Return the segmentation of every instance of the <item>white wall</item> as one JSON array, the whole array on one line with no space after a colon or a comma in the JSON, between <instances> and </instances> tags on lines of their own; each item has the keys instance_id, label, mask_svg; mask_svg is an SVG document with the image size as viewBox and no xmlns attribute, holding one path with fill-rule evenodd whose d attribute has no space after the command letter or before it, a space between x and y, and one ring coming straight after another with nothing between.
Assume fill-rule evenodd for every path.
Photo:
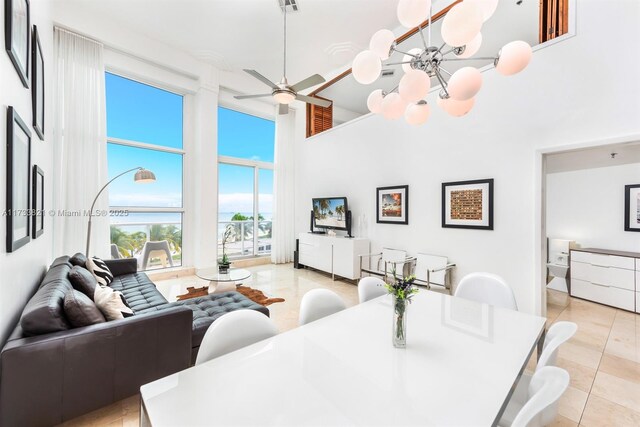
<instances>
[{"instance_id":1,"label":"white wall","mask_svg":"<svg viewBox=\"0 0 640 427\"><path fill-rule=\"evenodd\" d=\"M431 120L422 127L411 127L403 121L387 121L378 116L368 116L306 140L304 136L304 116L297 122L296 167L296 231L307 232L311 197L346 195L354 215L356 232L371 239L374 247L389 246L445 255L458 264L456 275L458 279L469 272L483 270L501 274L514 288L519 306L523 311L532 312L541 310L541 283L536 283L536 274L540 275L540 248L536 247L536 225L540 203L535 194L540 186L539 149L640 133L640 98L629 95L640 93L638 55L628 55L627 48L617 40L637 40L640 36L637 20L640 15L640 3L632 0L581 0L577 6L577 36L537 50L529 67L519 75L504 78L491 69L483 73L484 83L473 111L464 118L451 118L434 106ZM495 231L445 229L440 226L441 182L481 178L495 178ZM409 183L410 189L410 222L408 226L380 225L375 223L375 187ZM435 106L435 92L427 100ZM605 58L594 52L606 52Z\"/></svg>"},{"instance_id":2,"label":"white wall","mask_svg":"<svg viewBox=\"0 0 640 427\"><path fill-rule=\"evenodd\" d=\"M574 240L583 247L591 247L640 252L640 233L624 231L624 185L640 183L640 163L625 165L547 174L546 198L547 214L547 235L551 238L560 238Z\"/></svg>"},{"instance_id":3,"label":"white wall","mask_svg":"<svg viewBox=\"0 0 640 427\"><path fill-rule=\"evenodd\" d=\"M31 163L40 166L45 175L45 208L52 207L52 179L53 169L52 165L53 149L51 101L53 65L53 33L51 19L50 5L45 0L33 0L31 4L31 25L37 25L45 63L45 140L41 141L31 127L32 115L31 90L24 88L6 52L0 53L0 133L2 140L6 141L6 111L8 106L13 106L32 132ZM13 253L5 253L6 220L4 214L0 220L0 233L2 240L0 247L0 345L4 342L16 323L24 305L39 282L52 258L52 218L47 216L45 220L45 233ZM0 197L4 211L6 196L6 150L3 144L0 154L0 165L2 165L2 183L0 187ZM4 17L4 6L0 10L0 17Z\"/></svg>"}]
</instances>

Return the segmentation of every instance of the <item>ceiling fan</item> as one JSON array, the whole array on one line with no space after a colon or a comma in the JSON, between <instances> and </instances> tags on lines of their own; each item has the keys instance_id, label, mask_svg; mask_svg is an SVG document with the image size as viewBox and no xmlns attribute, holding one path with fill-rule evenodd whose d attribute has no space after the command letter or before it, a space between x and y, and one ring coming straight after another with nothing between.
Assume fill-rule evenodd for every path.
<instances>
[{"instance_id":1,"label":"ceiling fan","mask_svg":"<svg viewBox=\"0 0 640 427\"><path fill-rule=\"evenodd\" d=\"M244 71L267 85L272 89L271 93L251 95L239 95L234 97L237 99L246 99L266 97L272 96L275 101L279 103L279 114L287 114L289 110L288 104L295 100L297 100L323 107L329 107L332 102L325 100L307 96L297 93L300 91L324 82L326 81L321 75L315 74L293 85L289 85L286 75L286 20L287 14L286 9L287 3L285 0L283 9L284 11L284 57L283 76L279 83L274 83L263 75L254 70L248 69L244 69Z\"/></svg>"}]
</instances>

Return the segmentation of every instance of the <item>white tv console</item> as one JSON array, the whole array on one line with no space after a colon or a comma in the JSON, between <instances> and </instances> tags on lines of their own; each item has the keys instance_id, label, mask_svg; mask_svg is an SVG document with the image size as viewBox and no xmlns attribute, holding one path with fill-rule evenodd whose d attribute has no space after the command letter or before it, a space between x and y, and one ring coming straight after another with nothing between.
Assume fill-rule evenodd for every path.
<instances>
[{"instance_id":1,"label":"white tv console","mask_svg":"<svg viewBox=\"0 0 640 427\"><path fill-rule=\"evenodd\" d=\"M299 263L305 266L329 273L334 277L337 276L353 280L360 279L360 255L365 255L370 253L370 243L368 239L362 238L348 238L340 236L331 236L323 234L299 233Z\"/></svg>"}]
</instances>

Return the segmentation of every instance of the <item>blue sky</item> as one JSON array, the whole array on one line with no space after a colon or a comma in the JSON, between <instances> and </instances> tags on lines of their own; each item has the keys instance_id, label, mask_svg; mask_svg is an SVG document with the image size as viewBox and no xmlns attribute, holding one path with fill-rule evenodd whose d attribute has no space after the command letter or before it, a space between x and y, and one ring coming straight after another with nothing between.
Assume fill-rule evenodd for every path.
<instances>
[{"instance_id":1,"label":"blue sky","mask_svg":"<svg viewBox=\"0 0 640 427\"><path fill-rule=\"evenodd\" d=\"M179 149L183 148L183 100L182 96L106 72L107 137L130 140ZM182 203L182 155L155 151L112 144L108 144L108 164L109 178L125 170L139 166L147 168L156 174L157 182L149 184L134 184L132 173L117 180L109 187L109 202L113 206L180 207ZM221 155L273 162L274 150L275 122L220 107L218 111L218 150ZM219 165L220 212L252 212L253 168ZM260 170L260 213L272 213L273 172L269 170ZM211 159L211 167L216 167L216 159Z\"/></svg>"}]
</instances>

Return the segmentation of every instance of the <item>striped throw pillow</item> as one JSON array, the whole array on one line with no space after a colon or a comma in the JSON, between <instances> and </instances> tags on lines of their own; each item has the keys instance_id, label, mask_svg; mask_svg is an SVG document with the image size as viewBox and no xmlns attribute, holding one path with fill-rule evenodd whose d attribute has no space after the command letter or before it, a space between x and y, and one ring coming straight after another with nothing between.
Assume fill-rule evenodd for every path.
<instances>
[{"instance_id":1,"label":"striped throw pillow","mask_svg":"<svg viewBox=\"0 0 640 427\"><path fill-rule=\"evenodd\" d=\"M87 261L86 267L93 275L101 286L108 286L113 280L113 275L103 260L97 257L89 257Z\"/></svg>"}]
</instances>

